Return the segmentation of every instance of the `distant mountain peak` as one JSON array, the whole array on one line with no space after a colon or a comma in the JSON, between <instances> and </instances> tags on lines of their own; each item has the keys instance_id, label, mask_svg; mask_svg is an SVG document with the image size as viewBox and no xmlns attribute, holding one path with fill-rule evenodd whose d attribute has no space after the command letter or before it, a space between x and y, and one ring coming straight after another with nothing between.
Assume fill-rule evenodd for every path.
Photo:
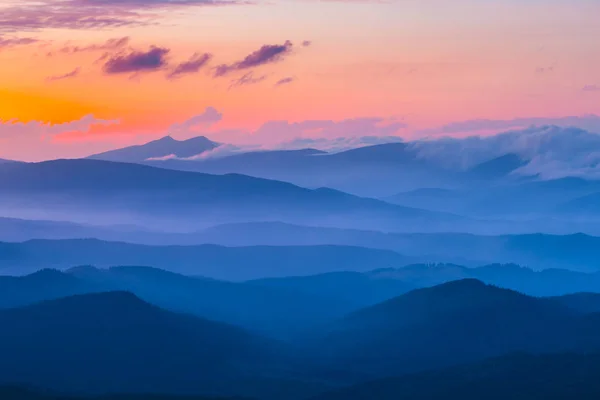
<instances>
[{"instance_id":1,"label":"distant mountain peak","mask_svg":"<svg viewBox=\"0 0 600 400\"><path fill-rule=\"evenodd\" d=\"M199 155L220 146L220 144L212 141L204 136L199 136L184 140L178 140L169 135L141 145L131 146L89 156L88 158L99 160L136 163L143 163L149 160L170 157L187 158Z\"/></svg>"}]
</instances>

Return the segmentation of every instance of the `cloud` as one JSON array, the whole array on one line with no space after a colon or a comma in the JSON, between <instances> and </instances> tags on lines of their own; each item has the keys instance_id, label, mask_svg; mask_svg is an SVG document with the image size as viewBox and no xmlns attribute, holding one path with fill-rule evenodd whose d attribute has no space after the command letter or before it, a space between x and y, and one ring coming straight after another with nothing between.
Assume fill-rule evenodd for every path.
<instances>
[{"instance_id":1,"label":"cloud","mask_svg":"<svg viewBox=\"0 0 600 400\"><path fill-rule=\"evenodd\" d=\"M295 81L295 78L293 77L285 77L276 82L274 86L280 86L289 84Z\"/></svg>"},{"instance_id":2,"label":"cloud","mask_svg":"<svg viewBox=\"0 0 600 400\"><path fill-rule=\"evenodd\" d=\"M304 47L308 47L312 45L312 42L309 40L305 40L302 42L302 46Z\"/></svg>"},{"instance_id":3,"label":"cloud","mask_svg":"<svg viewBox=\"0 0 600 400\"><path fill-rule=\"evenodd\" d=\"M229 87L229 90L234 89L232 88L243 86L250 85L262 82L266 79L266 75L255 77L252 71L250 71L239 78L237 79L232 80Z\"/></svg>"},{"instance_id":4,"label":"cloud","mask_svg":"<svg viewBox=\"0 0 600 400\"><path fill-rule=\"evenodd\" d=\"M189 60L181 63L175 66L173 70L168 74L168 79L174 79L182 76L183 75L195 73L199 71L203 67L212 59L212 55L208 53L195 53Z\"/></svg>"},{"instance_id":5,"label":"cloud","mask_svg":"<svg viewBox=\"0 0 600 400\"><path fill-rule=\"evenodd\" d=\"M159 70L167 66L166 56L169 54L170 50L165 48L156 47L152 47L147 51L132 51L128 53L120 53L109 58L104 65L103 69L106 74L114 74L133 73L154 71Z\"/></svg>"},{"instance_id":6,"label":"cloud","mask_svg":"<svg viewBox=\"0 0 600 400\"><path fill-rule=\"evenodd\" d=\"M79 75L80 71L80 70L79 66L73 70L62 75L50 76L45 79L49 82L73 78Z\"/></svg>"},{"instance_id":7,"label":"cloud","mask_svg":"<svg viewBox=\"0 0 600 400\"><path fill-rule=\"evenodd\" d=\"M277 145L277 149L283 149L287 150L311 148L317 149L329 152L338 152L360 147L377 145L391 143L399 143L404 141L400 136L360 136L358 137L351 137L323 138L298 138Z\"/></svg>"},{"instance_id":8,"label":"cloud","mask_svg":"<svg viewBox=\"0 0 600 400\"><path fill-rule=\"evenodd\" d=\"M356 118L337 121L329 120L310 120L298 122L280 121L268 121L254 131L240 130L214 130L206 134L222 143L230 143L240 146L259 146L263 149L292 148L302 140L315 144L321 143L323 148L331 148L330 141L338 139L347 141L353 138L386 138L399 136L406 127L404 123L400 121L381 118Z\"/></svg>"},{"instance_id":9,"label":"cloud","mask_svg":"<svg viewBox=\"0 0 600 400\"><path fill-rule=\"evenodd\" d=\"M587 92L600 92L600 86L598 85L587 85L582 88L582 91Z\"/></svg>"},{"instance_id":10,"label":"cloud","mask_svg":"<svg viewBox=\"0 0 600 400\"><path fill-rule=\"evenodd\" d=\"M455 122L436 128L420 130L415 132L416 136L421 137L443 135L461 136L479 134L492 134L513 129L527 128L533 126L539 126L554 125L562 127L576 127L593 132L600 133L600 116L592 114L590 115L561 117L557 118L546 118L542 117L522 118L507 120L480 119Z\"/></svg>"},{"instance_id":11,"label":"cloud","mask_svg":"<svg viewBox=\"0 0 600 400\"><path fill-rule=\"evenodd\" d=\"M257 50L251 53L241 60L232 64L221 64L215 68L214 76L217 77L223 76L233 71L244 70L280 61L287 55L292 52L293 43L287 40L284 44L270 45L264 45Z\"/></svg>"},{"instance_id":12,"label":"cloud","mask_svg":"<svg viewBox=\"0 0 600 400\"><path fill-rule=\"evenodd\" d=\"M27 45L40 42L37 39L25 37L23 38L15 37L11 37L9 38L0 36L0 49L14 47L16 46Z\"/></svg>"},{"instance_id":13,"label":"cloud","mask_svg":"<svg viewBox=\"0 0 600 400\"><path fill-rule=\"evenodd\" d=\"M57 50L61 53L72 54L84 52L103 51L112 51L119 50L128 46L130 41L130 37L123 37L119 38L115 38L109 39L103 43L99 44L93 44L85 46L77 46L67 45ZM53 55L50 52L49 55Z\"/></svg>"},{"instance_id":14,"label":"cloud","mask_svg":"<svg viewBox=\"0 0 600 400\"><path fill-rule=\"evenodd\" d=\"M429 160L447 168L463 170L483 162L508 154L515 154L530 163L514 172L521 175L538 175L543 179L553 179L570 176L577 176L591 178L600 178L600 135L581 129L572 127L542 126L506 132L491 136L474 136L463 138L442 138L431 140L424 140L409 142L409 148L416 153L418 157Z\"/></svg>"},{"instance_id":15,"label":"cloud","mask_svg":"<svg viewBox=\"0 0 600 400\"><path fill-rule=\"evenodd\" d=\"M45 29L74 29L79 30L112 28L143 24L147 22L147 18L134 11L123 9L109 9L102 7L89 7L77 5L75 1L69 1L47 0L37 4L25 3L19 6L0 8L0 32L35 31Z\"/></svg>"},{"instance_id":16,"label":"cloud","mask_svg":"<svg viewBox=\"0 0 600 400\"><path fill-rule=\"evenodd\" d=\"M50 153L54 157L72 157L78 154L82 156L89 153L90 149L97 147L92 143L83 140L76 144L62 141L60 137L74 133L87 134L97 127L118 124L117 120L98 119L92 115L88 115L76 120L58 124L36 121L23 122L16 120L0 121L0 157L5 158L32 161L47 159Z\"/></svg>"},{"instance_id":17,"label":"cloud","mask_svg":"<svg viewBox=\"0 0 600 400\"><path fill-rule=\"evenodd\" d=\"M168 134L177 137L192 137L201 134L203 130L208 129L222 120L223 116L219 111L212 107L207 107L203 113L196 115L181 123L176 123L170 126L168 130Z\"/></svg>"},{"instance_id":18,"label":"cloud","mask_svg":"<svg viewBox=\"0 0 600 400\"><path fill-rule=\"evenodd\" d=\"M119 27L147 25L159 18L163 9L167 8L205 6L218 6L240 4L246 4L245 0L238 3L234 0L78 0L42 0L35 2L28 0L24 0L16 5L0 5L0 32L35 31L45 29L66 29L83 30L115 28Z\"/></svg>"}]
</instances>

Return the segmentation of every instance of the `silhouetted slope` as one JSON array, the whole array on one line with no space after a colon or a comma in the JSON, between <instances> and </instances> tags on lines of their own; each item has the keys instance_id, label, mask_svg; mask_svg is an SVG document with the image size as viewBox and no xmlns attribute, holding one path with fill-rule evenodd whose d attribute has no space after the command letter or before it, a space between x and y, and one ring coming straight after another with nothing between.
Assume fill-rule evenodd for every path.
<instances>
[{"instance_id":1,"label":"silhouetted slope","mask_svg":"<svg viewBox=\"0 0 600 400\"><path fill-rule=\"evenodd\" d=\"M572 354L538 355L516 354L479 363L436 371L379 380L346 388L316 397L315 400L396 400L400 398L415 400L445 400L449 399L476 400L484 399L493 400L559 400L570 399L593 400L600 397L600 356L593 354L586 355Z\"/></svg>"},{"instance_id":2,"label":"silhouetted slope","mask_svg":"<svg viewBox=\"0 0 600 400\"><path fill-rule=\"evenodd\" d=\"M578 331L575 327L576 317L566 308L508 290L486 285L478 280L466 279L424 289L419 289L371 307L353 313L333 327L329 334L320 344L319 350L329 355L332 360L380 375L389 375L451 365L519 351L543 352L568 350L583 344L576 340L582 336L581 332L590 332L591 328Z\"/></svg>"},{"instance_id":3,"label":"silhouetted slope","mask_svg":"<svg viewBox=\"0 0 600 400\"><path fill-rule=\"evenodd\" d=\"M79 265L92 265L103 267L126 265L151 266L189 275L198 275L227 280L241 280L294 275L306 275L336 270L367 271L374 268L400 266L406 263L407 259L397 253L391 251L342 246L285 246L226 247L211 245L187 246L149 246L93 240L61 240L55 241L35 240L22 243L0 243L0 268L25 273L45 267L63 269Z\"/></svg>"},{"instance_id":4,"label":"silhouetted slope","mask_svg":"<svg viewBox=\"0 0 600 400\"><path fill-rule=\"evenodd\" d=\"M416 287L401 280L391 279L381 279L369 273L345 272L334 272L325 274L302 277L273 278L250 281L251 284L303 293L324 298L336 299L358 308L377 303L402 294Z\"/></svg>"},{"instance_id":5,"label":"silhouetted slope","mask_svg":"<svg viewBox=\"0 0 600 400\"><path fill-rule=\"evenodd\" d=\"M597 217L600 213L600 192L596 192L598 193L593 193L577 198L571 200L562 204L557 207L557 211L562 214L570 215L591 216Z\"/></svg>"},{"instance_id":6,"label":"silhouetted slope","mask_svg":"<svg viewBox=\"0 0 600 400\"><path fill-rule=\"evenodd\" d=\"M573 311L583 314L600 313L600 293L574 293L569 295L557 296L548 298L549 301L558 303L568 308Z\"/></svg>"},{"instance_id":7,"label":"silhouetted slope","mask_svg":"<svg viewBox=\"0 0 600 400\"><path fill-rule=\"evenodd\" d=\"M181 141L175 139L169 136L141 145L132 146L97 154L87 157L89 159L122 162L137 163L141 163L153 158L159 158L172 156L182 158L186 158L196 156L213 149L219 146L219 144L211 141L205 137L201 136Z\"/></svg>"},{"instance_id":8,"label":"silhouetted slope","mask_svg":"<svg viewBox=\"0 0 600 400\"><path fill-rule=\"evenodd\" d=\"M279 344L248 333L236 327L163 310L142 301L132 294L124 291L69 297L21 308L0 311L0 379L7 384L16 382L45 388L75 392L199 393L222 392L234 393L242 388L245 379L285 376L287 372L281 361L289 365L285 349ZM240 387L227 386L232 379L240 380Z\"/></svg>"},{"instance_id":9,"label":"silhouetted slope","mask_svg":"<svg viewBox=\"0 0 600 400\"><path fill-rule=\"evenodd\" d=\"M247 283L234 283L180 275L152 268L140 267L117 267L106 270L100 270L90 267L81 267L68 270L68 274L76 277L90 286L98 286L116 290L128 290L147 301L167 309L190 313L210 319L231 323L272 336L286 337L343 315L354 309L354 304L338 298L275 287L265 287Z\"/></svg>"},{"instance_id":10,"label":"silhouetted slope","mask_svg":"<svg viewBox=\"0 0 600 400\"><path fill-rule=\"evenodd\" d=\"M480 163L469 169L467 173L474 178L485 179L497 179L505 177L514 171L528 164L529 160L523 160L518 154L505 154L505 155Z\"/></svg>"},{"instance_id":11,"label":"silhouetted slope","mask_svg":"<svg viewBox=\"0 0 600 400\"><path fill-rule=\"evenodd\" d=\"M54 270L42 270L30 275L14 277L12 276L0 276L0 308L6 308L17 307L51 299L92 292L96 287L94 284L82 281L73 276Z\"/></svg>"},{"instance_id":12,"label":"silhouetted slope","mask_svg":"<svg viewBox=\"0 0 600 400\"><path fill-rule=\"evenodd\" d=\"M302 292L285 288L268 287L249 283L234 283L203 278L185 276L153 268L143 267L118 267L102 270L91 267L77 267L64 272L45 270L21 277L0 276L0 308L7 308L25 306L39 301L50 300L71 295L107 291L130 291L146 301L172 311L189 313L212 320L234 324L271 336L287 338L312 327L342 316L365 305L336 297Z\"/></svg>"},{"instance_id":13,"label":"silhouetted slope","mask_svg":"<svg viewBox=\"0 0 600 400\"><path fill-rule=\"evenodd\" d=\"M12 216L32 218L43 215L48 219L60 219L81 222L132 224L159 226L163 229L195 230L220 223L260 220L280 220L286 222L313 222L327 225L389 227L408 229L416 224L434 229L457 224L465 219L457 216L398 206L372 199L357 197L333 190L310 190L282 182L232 174L224 175L212 175L155 168L142 165L82 159L76 160L59 160L33 164L4 164L0 166L0 188L4 195L0 206L10 211Z\"/></svg>"}]
</instances>

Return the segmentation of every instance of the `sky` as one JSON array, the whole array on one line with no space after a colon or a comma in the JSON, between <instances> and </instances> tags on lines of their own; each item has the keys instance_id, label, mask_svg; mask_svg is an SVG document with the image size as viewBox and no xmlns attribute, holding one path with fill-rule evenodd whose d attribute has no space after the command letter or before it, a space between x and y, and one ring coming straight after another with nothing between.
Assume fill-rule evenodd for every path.
<instances>
[{"instance_id":1,"label":"sky","mask_svg":"<svg viewBox=\"0 0 600 400\"><path fill-rule=\"evenodd\" d=\"M439 133L458 135L478 130L489 132L530 122L587 121L600 113L600 23L600 0L587 0L201 0L0 0L0 158L34 161L62 157L78 157L113 148L149 141L168 134L183 139L203 133L215 140L230 143L251 143L265 147L304 138L317 139L371 136L412 138Z\"/></svg>"}]
</instances>

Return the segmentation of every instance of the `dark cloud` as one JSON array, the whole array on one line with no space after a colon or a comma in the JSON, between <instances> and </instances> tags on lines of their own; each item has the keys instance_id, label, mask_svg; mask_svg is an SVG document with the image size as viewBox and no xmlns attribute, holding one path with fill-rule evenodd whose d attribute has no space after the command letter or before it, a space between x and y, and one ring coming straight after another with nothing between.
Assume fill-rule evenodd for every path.
<instances>
[{"instance_id":1,"label":"dark cloud","mask_svg":"<svg viewBox=\"0 0 600 400\"><path fill-rule=\"evenodd\" d=\"M266 79L266 75L255 77L252 71L250 71L239 78L231 81L229 88L230 89L237 87L249 85L258 83Z\"/></svg>"},{"instance_id":2,"label":"dark cloud","mask_svg":"<svg viewBox=\"0 0 600 400\"><path fill-rule=\"evenodd\" d=\"M257 67L262 65L276 62L282 60L287 54L291 53L293 45L291 41L287 41L283 44L273 45L263 45L262 47L248 55L242 60L232 64L222 64L216 67L214 75L217 77L223 76L233 71L247 69Z\"/></svg>"},{"instance_id":3,"label":"dark cloud","mask_svg":"<svg viewBox=\"0 0 600 400\"><path fill-rule=\"evenodd\" d=\"M291 77L287 77L281 79L275 83L275 86L280 86L289 84L295 81L295 78Z\"/></svg>"},{"instance_id":4,"label":"dark cloud","mask_svg":"<svg viewBox=\"0 0 600 400\"><path fill-rule=\"evenodd\" d=\"M159 70L167 66L167 62L166 58L170 51L169 49L157 47L152 47L147 51L133 51L127 54L123 53L115 55L108 59L104 65L103 69L106 74L139 73L137 72L154 71Z\"/></svg>"},{"instance_id":5,"label":"dark cloud","mask_svg":"<svg viewBox=\"0 0 600 400\"><path fill-rule=\"evenodd\" d=\"M80 70L79 66L73 70L67 73L61 75L51 76L46 78L46 81L50 81L49 82L67 79L73 78L79 75L80 71Z\"/></svg>"},{"instance_id":6,"label":"dark cloud","mask_svg":"<svg viewBox=\"0 0 600 400\"><path fill-rule=\"evenodd\" d=\"M600 92L600 86L596 85L587 85L582 88L582 90L585 92Z\"/></svg>"},{"instance_id":7,"label":"dark cloud","mask_svg":"<svg viewBox=\"0 0 600 400\"><path fill-rule=\"evenodd\" d=\"M183 75L195 73L199 71L203 67L212 59L212 55L208 53L196 53L187 61L181 63L176 66L168 75L168 79L174 79L179 77Z\"/></svg>"},{"instance_id":8,"label":"dark cloud","mask_svg":"<svg viewBox=\"0 0 600 400\"><path fill-rule=\"evenodd\" d=\"M58 52L70 54L78 53L82 52L101 51L111 51L118 50L124 48L128 45L130 41L130 37L122 37L120 38L116 38L110 39L103 43L99 44L95 44L84 46L77 46L67 45L59 49Z\"/></svg>"}]
</instances>

